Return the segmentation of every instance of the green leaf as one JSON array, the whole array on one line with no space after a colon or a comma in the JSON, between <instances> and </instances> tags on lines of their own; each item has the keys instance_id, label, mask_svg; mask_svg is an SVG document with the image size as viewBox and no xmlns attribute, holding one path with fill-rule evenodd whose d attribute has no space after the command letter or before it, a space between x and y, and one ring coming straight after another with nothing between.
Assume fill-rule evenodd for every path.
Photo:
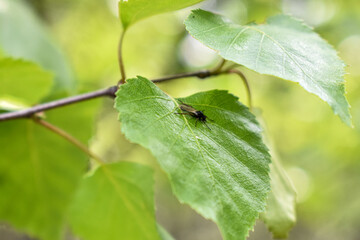
<instances>
[{"instance_id":1,"label":"green leaf","mask_svg":"<svg viewBox=\"0 0 360 240\"><path fill-rule=\"evenodd\" d=\"M266 24L259 25L253 24L242 26L233 23L221 16L202 10L195 10L190 15L185 22L186 28L192 36L200 41L207 46L217 51L225 59L233 61L257 72L264 74L268 74L299 83L306 90L315 94L325 101L331 106L333 110L346 124L351 125L351 117L349 111L349 105L344 95L345 91L343 76L344 74L344 64L339 58L335 50L316 33L302 22L289 16L280 15L269 18Z\"/></svg>"},{"instance_id":2,"label":"green leaf","mask_svg":"<svg viewBox=\"0 0 360 240\"><path fill-rule=\"evenodd\" d=\"M260 215L261 219L264 221L268 228L273 234L273 238L287 238L289 232L295 224L296 220L296 213L295 209L296 201L296 192L293 185L286 172L282 165L276 157L272 153L272 163L270 166L271 190L268 197L266 211Z\"/></svg>"},{"instance_id":3,"label":"green leaf","mask_svg":"<svg viewBox=\"0 0 360 240\"><path fill-rule=\"evenodd\" d=\"M296 191L291 180L288 176L277 155L273 144L268 134L268 131L260 110L254 108L254 112L263 129L264 129L263 134L265 143L269 147L272 158L272 164L270 164L270 168L271 190L268 197L266 211L260 214L260 218L264 221L268 228L273 234L274 238L280 239L287 238L289 232L295 224L296 220Z\"/></svg>"},{"instance_id":4,"label":"green leaf","mask_svg":"<svg viewBox=\"0 0 360 240\"><path fill-rule=\"evenodd\" d=\"M69 219L74 233L77 234L87 240L93 240L134 239L160 239L155 220L153 193L153 184L152 169L138 164L126 162L117 163L100 166L92 176L87 177L83 180L70 209Z\"/></svg>"},{"instance_id":5,"label":"green leaf","mask_svg":"<svg viewBox=\"0 0 360 240\"><path fill-rule=\"evenodd\" d=\"M125 30L131 25L136 22L144 18L163 13L178 10L193 5L204 0L150 0L152 1L146 0L120 0L118 6L120 19Z\"/></svg>"},{"instance_id":6,"label":"green leaf","mask_svg":"<svg viewBox=\"0 0 360 240\"><path fill-rule=\"evenodd\" d=\"M19 230L27 233L34 237L44 240L60 239L62 234L65 221L65 215L83 173L86 169L87 156L63 138L28 119L0 122L0 145L1 149L0 162L0 221L9 223ZM47 112L48 121L64 129L83 142L89 139L92 126L91 120L95 113L97 105L94 101L91 101Z\"/></svg>"},{"instance_id":7,"label":"green leaf","mask_svg":"<svg viewBox=\"0 0 360 240\"><path fill-rule=\"evenodd\" d=\"M37 103L44 97L48 94L51 88L53 78L52 74L48 72L41 69L40 67L33 63L21 60L17 60L10 58L4 58L0 60L0 98L6 98L10 96L17 97L15 98L20 99L25 103L31 105ZM37 90L32 92L31 89Z\"/></svg>"},{"instance_id":8,"label":"green leaf","mask_svg":"<svg viewBox=\"0 0 360 240\"><path fill-rule=\"evenodd\" d=\"M54 93L63 93L61 92L72 93L74 90L75 82L70 68L67 62L57 46L53 42L43 25L27 5L26 1L12 0L0 0L0 46L6 55L18 58L22 58L33 61L37 63L47 70L50 70L55 73L55 84L53 89Z\"/></svg>"},{"instance_id":9,"label":"green leaf","mask_svg":"<svg viewBox=\"0 0 360 240\"><path fill-rule=\"evenodd\" d=\"M168 233L166 229L159 224L157 224L157 227L161 240L176 240L169 234L171 233Z\"/></svg>"},{"instance_id":10,"label":"green leaf","mask_svg":"<svg viewBox=\"0 0 360 240\"><path fill-rule=\"evenodd\" d=\"M195 118L188 116L174 114L180 112L177 101L167 95L151 82L144 78L139 77L129 80L119 88L115 102L115 106L119 113L122 129L128 139L151 150L169 177L174 193L181 202L188 204L205 217L210 219L217 223L225 239L244 239L253 225L260 212L265 209L266 195L270 188L270 181L268 176L270 157L261 139L261 130L254 117L245 106L238 102L238 98L224 91L216 90L198 93L181 100L199 110L204 110L205 114L214 121L208 121L209 129L201 122L196 125Z\"/></svg>"}]
</instances>

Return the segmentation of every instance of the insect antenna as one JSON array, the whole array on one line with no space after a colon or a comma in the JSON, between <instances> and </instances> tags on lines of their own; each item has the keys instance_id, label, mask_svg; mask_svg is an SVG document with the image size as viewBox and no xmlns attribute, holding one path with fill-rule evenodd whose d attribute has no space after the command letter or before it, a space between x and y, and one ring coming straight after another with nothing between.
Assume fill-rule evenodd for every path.
<instances>
[{"instance_id":1,"label":"insect antenna","mask_svg":"<svg viewBox=\"0 0 360 240\"><path fill-rule=\"evenodd\" d=\"M189 115L191 114L186 112L184 113L175 113L173 114L185 115Z\"/></svg>"},{"instance_id":2,"label":"insect antenna","mask_svg":"<svg viewBox=\"0 0 360 240\"><path fill-rule=\"evenodd\" d=\"M182 100L178 99L177 99L181 104L185 104Z\"/></svg>"}]
</instances>

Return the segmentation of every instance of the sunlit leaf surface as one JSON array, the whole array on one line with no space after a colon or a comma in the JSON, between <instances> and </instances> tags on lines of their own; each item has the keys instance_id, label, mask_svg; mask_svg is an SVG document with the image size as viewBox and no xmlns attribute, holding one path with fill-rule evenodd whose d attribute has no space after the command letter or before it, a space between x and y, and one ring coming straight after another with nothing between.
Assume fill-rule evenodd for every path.
<instances>
[{"instance_id":1,"label":"sunlit leaf surface","mask_svg":"<svg viewBox=\"0 0 360 240\"><path fill-rule=\"evenodd\" d=\"M49 93L51 88L53 76L50 72L45 71L35 64L30 62L21 60L17 60L10 58L0 58L0 98L4 98L13 97L23 101L23 103L30 105L37 103L45 96ZM36 89L36 91L30 91L30 89Z\"/></svg>"}]
</instances>

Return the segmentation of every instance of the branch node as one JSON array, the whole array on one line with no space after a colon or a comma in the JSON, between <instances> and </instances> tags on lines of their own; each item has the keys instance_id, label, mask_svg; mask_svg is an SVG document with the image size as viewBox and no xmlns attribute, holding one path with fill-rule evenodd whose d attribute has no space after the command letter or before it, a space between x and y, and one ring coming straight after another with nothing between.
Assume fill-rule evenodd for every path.
<instances>
[{"instance_id":1,"label":"branch node","mask_svg":"<svg viewBox=\"0 0 360 240\"><path fill-rule=\"evenodd\" d=\"M119 87L117 86L113 86L109 88L108 89L108 95L113 98L117 97L116 96L116 93Z\"/></svg>"},{"instance_id":2,"label":"branch node","mask_svg":"<svg viewBox=\"0 0 360 240\"><path fill-rule=\"evenodd\" d=\"M204 79L209 77L215 75L215 73L213 73L208 70L201 70L203 71L199 71L197 75L198 78L200 79Z\"/></svg>"}]
</instances>

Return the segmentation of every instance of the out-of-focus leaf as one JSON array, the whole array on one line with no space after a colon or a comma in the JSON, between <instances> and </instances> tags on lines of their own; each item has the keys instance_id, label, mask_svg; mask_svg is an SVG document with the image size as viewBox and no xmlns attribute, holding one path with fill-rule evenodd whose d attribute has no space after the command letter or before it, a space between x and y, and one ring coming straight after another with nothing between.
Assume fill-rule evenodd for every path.
<instances>
[{"instance_id":1,"label":"out-of-focus leaf","mask_svg":"<svg viewBox=\"0 0 360 240\"><path fill-rule=\"evenodd\" d=\"M2 58L0 61L0 98L5 98L11 96L15 97L18 99L23 100L24 103L31 105L37 103L44 97L48 94L51 88L53 75L51 73L43 70L40 67L33 63L21 60L17 60L10 58Z\"/></svg>"},{"instance_id":2,"label":"out-of-focus leaf","mask_svg":"<svg viewBox=\"0 0 360 240\"><path fill-rule=\"evenodd\" d=\"M64 92L69 93L74 92L74 88L75 84L71 70L61 52L48 35L44 27L39 20L23 1L15 0L0 0L0 47L4 52L5 55L9 55L18 58L22 58L36 62L45 69L50 70L55 73L55 84L53 90L54 92L59 94Z\"/></svg>"},{"instance_id":3,"label":"out-of-focus leaf","mask_svg":"<svg viewBox=\"0 0 360 240\"><path fill-rule=\"evenodd\" d=\"M152 170L139 164L124 162L119 163L104 165L100 166L93 175L85 178L82 182L70 210L69 219L74 233L82 237L87 240L137 239L160 240L157 230L154 210Z\"/></svg>"},{"instance_id":4,"label":"out-of-focus leaf","mask_svg":"<svg viewBox=\"0 0 360 240\"><path fill-rule=\"evenodd\" d=\"M160 236L161 240L176 240L169 234L171 233L168 233L166 229L165 229L159 224L157 224L158 231Z\"/></svg>"},{"instance_id":5,"label":"out-of-focus leaf","mask_svg":"<svg viewBox=\"0 0 360 240\"><path fill-rule=\"evenodd\" d=\"M26 108L30 106L26 105L20 101L15 100L17 99L0 98L0 113L14 111L21 110Z\"/></svg>"},{"instance_id":6,"label":"out-of-focus leaf","mask_svg":"<svg viewBox=\"0 0 360 240\"><path fill-rule=\"evenodd\" d=\"M283 167L276 157L275 158L272 152L272 163L270 166L271 190L267 202L266 212L261 214L260 217L265 223L270 231L273 233L274 238L287 238L289 232L295 224L296 220L295 203L296 205L296 193L293 185Z\"/></svg>"},{"instance_id":7,"label":"out-of-focus leaf","mask_svg":"<svg viewBox=\"0 0 360 240\"><path fill-rule=\"evenodd\" d=\"M217 223L225 239L244 239L254 224L260 212L265 210L266 195L270 188L270 181L268 176L270 157L261 139L261 130L254 117L245 106L238 102L238 98L224 91L216 90L198 93L181 100L200 110L204 110L207 116L214 121L208 121L209 129L201 122L196 125L195 119L189 116L174 114L180 112L178 102L167 95L151 82L144 78L140 77L128 80L118 91L115 106L119 113L122 129L128 139L151 150L169 177L172 185L173 191L181 202L187 203L204 216Z\"/></svg>"},{"instance_id":8,"label":"out-of-focus leaf","mask_svg":"<svg viewBox=\"0 0 360 240\"><path fill-rule=\"evenodd\" d=\"M260 218L264 221L268 228L273 234L273 238L287 238L289 232L295 224L296 220L296 191L291 180L288 176L277 155L267 129L266 124L259 109L254 109L253 111L264 130L263 133L265 143L269 147L272 158L272 163L270 164L270 168L271 190L268 197L266 211L260 214Z\"/></svg>"},{"instance_id":9,"label":"out-of-focus leaf","mask_svg":"<svg viewBox=\"0 0 360 240\"><path fill-rule=\"evenodd\" d=\"M351 125L351 117L349 111L349 105L345 97L345 90L343 77L345 64L341 61L336 52L333 48L309 27L302 22L289 16L281 15L269 18L266 24L259 25L251 24L243 26L235 24L221 16L202 10L195 10L190 15L185 22L186 27L191 35L209 47L217 51L224 58L245 66L259 73L272 75L299 83L306 90L315 94L325 101L331 106L333 110L346 124Z\"/></svg>"},{"instance_id":10,"label":"out-of-focus leaf","mask_svg":"<svg viewBox=\"0 0 360 240\"><path fill-rule=\"evenodd\" d=\"M85 172L87 156L63 138L28 119L26 120L16 120L0 123L0 144L1 148L0 161L0 218L2 222L7 222L19 230L25 232L34 237L44 240L60 239L62 234L65 221L65 214L72 199L83 172ZM48 121L63 128L83 142L87 141L91 137L92 122L98 103L91 101L50 111L46 114Z\"/></svg>"},{"instance_id":11,"label":"out-of-focus leaf","mask_svg":"<svg viewBox=\"0 0 360 240\"><path fill-rule=\"evenodd\" d=\"M163 13L178 10L193 5L204 0L154 0L148 1L150 0L120 0L118 6L120 19L125 30L131 25L136 22L144 18Z\"/></svg>"},{"instance_id":12,"label":"out-of-focus leaf","mask_svg":"<svg viewBox=\"0 0 360 240\"><path fill-rule=\"evenodd\" d=\"M285 170L275 154L271 150L272 158L272 163L270 166L271 190L268 197L266 211L259 216L264 222L268 228L270 232L272 232L274 238L278 238L280 239L287 238L289 232L295 224L296 220L296 192L292 183Z\"/></svg>"}]
</instances>

